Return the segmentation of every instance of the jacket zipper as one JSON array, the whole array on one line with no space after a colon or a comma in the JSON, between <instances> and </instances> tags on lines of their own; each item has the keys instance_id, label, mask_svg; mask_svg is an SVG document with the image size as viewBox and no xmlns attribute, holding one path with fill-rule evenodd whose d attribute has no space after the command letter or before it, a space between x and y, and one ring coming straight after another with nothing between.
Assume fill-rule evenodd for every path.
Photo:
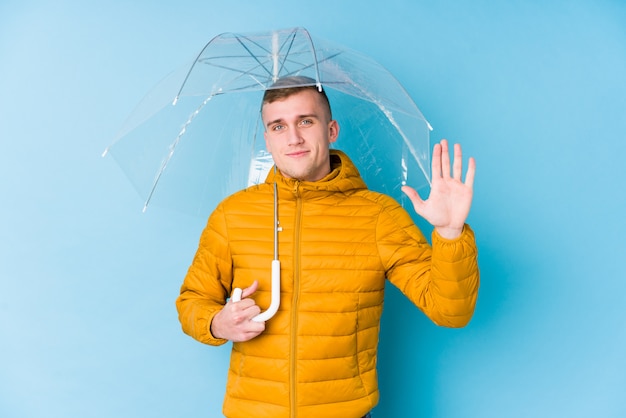
<instances>
[{"instance_id":1,"label":"jacket zipper","mask_svg":"<svg viewBox=\"0 0 626 418\"><path fill-rule=\"evenodd\" d=\"M298 307L300 272L300 239L301 217L302 203L299 192L299 182L296 182L293 191L296 198L296 205L294 229L293 268L293 291L291 313L291 323L290 360L290 384L291 418L296 418L297 412L297 393L296 395L297 379L296 373L297 369L297 347Z\"/></svg>"}]
</instances>

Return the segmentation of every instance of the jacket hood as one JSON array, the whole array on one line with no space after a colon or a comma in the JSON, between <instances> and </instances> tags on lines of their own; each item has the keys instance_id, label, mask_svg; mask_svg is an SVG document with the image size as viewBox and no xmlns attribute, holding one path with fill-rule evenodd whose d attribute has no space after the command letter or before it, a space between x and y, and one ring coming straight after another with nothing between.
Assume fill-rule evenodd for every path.
<instances>
[{"instance_id":1,"label":"jacket hood","mask_svg":"<svg viewBox=\"0 0 626 418\"><path fill-rule=\"evenodd\" d=\"M322 192L334 193L339 192L345 193L363 189L368 189L355 165L345 153L339 150L330 150L331 172L323 178L315 182L303 181L284 177L279 170L271 169L264 183L273 184L275 181L280 189L287 189L294 192L294 196L298 193L304 198L309 197L309 192L315 192L315 197L322 197L328 193L321 193Z\"/></svg>"}]
</instances>

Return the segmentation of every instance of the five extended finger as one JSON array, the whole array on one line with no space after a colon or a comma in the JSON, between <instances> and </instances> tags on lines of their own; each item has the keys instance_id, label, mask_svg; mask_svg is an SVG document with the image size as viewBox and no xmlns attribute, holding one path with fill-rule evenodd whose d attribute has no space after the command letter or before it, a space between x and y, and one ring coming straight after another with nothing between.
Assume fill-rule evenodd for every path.
<instances>
[{"instance_id":1,"label":"five extended finger","mask_svg":"<svg viewBox=\"0 0 626 418\"><path fill-rule=\"evenodd\" d=\"M419 195L416 190L409 186L402 186L401 190L402 190L412 203L416 211L424 204L423 200Z\"/></svg>"},{"instance_id":2,"label":"five extended finger","mask_svg":"<svg viewBox=\"0 0 626 418\"><path fill-rule=\"evenodd\" d=\"M471 156L468 162L468 167L465 180L465 184L469 187L473 187L476 167L475 169L475 159Z\"/></svg>"},{"instance_id":3,"label":"five extended finger","mask_svg":"<svg viewBox=\"0 0 626 418\"><path fill-rule=\"evenodd\" d=\"M453 174L453 178L456 180L461 181L462 173L462 150L460 144L455 144L454 147L454 151Z\"/></svg>"},{"instance_id":4,"label":"five extended finger","mask_svg":"<svg viewBox=\"0 0 626 418\"><path fill-rule=\"evenodd\" d=\"M440 141L441 147L441 172L444 179L450 178L450 157L449 148L447 140L443 139Z\"/></svg>"},{"instance_id":5,"label":"five extended finger","mask_svg":"<svg viewBox=\"0 0 626 418\"><path fill-rule=\"evenodd\" d=\"M433 181L441 177L442 166L441 165L441 155L442 151L441 148L441 144L435 144L433 148L433 153L431 165L432 167L432 175Z\"/></svg>"}]
</instances>

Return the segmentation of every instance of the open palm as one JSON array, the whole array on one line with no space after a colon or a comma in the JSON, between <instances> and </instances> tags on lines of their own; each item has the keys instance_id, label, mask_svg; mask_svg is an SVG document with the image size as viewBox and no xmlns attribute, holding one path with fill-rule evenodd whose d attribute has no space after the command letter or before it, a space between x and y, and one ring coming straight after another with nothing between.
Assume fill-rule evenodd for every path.
<instances>
[{"instance_id":1,"label":"open palm","mask_svg":"<svg viewBox=\"0 0 626 418\"><path fill-rule=\"evenodd\" d=\"M475 172L475 162L473 158L469 159L465 182L462 181L462 150L459 144L454 145L454 161L451 167L450 155L447 140L443 140L434 146L432 164L432 184L429 196L426 200L422 199L414 189L406 185L401 189L410 199L416 212L435 227L438 233L445 238L455 238L461 234L471 206L473 195L473 184Z\"/></svg>"}]
</instances>

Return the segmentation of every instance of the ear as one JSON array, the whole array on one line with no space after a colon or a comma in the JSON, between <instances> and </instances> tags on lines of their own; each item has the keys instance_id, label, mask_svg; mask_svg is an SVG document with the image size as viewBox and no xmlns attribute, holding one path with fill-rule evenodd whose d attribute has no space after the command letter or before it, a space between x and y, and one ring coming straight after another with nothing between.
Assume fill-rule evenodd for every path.
<instances>
[{"instance_id":1,"label":"ear","mask_svg":"<svg viewBox=\"0 0 626 418\"><path fill-rule=\"evenodd\" d=\"M338 122L335 120L331 120L328 127L329 131L329 143L335 143L337 139L339 134L339 130L340 130Z\"/></svg>"}]
</instances>

